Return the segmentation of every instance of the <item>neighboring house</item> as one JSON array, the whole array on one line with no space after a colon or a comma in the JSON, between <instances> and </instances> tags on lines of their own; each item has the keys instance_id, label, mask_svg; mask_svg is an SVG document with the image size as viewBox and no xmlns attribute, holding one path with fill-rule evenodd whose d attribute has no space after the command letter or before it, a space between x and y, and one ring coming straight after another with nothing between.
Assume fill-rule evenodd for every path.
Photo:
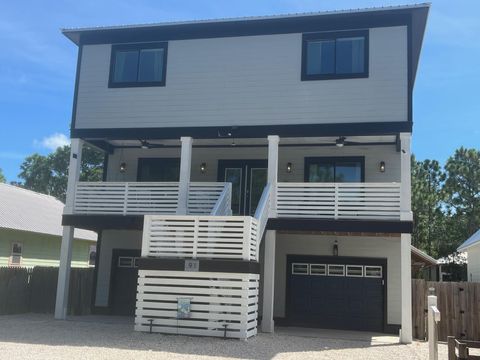
<instances>
[{"instance_id":1,"label":"neighboring house","mask_svg":"<svg viewBox=\"0 0 480 360\"><path fill-rule=\"evenodd\" d=\"M401 342L411 342L411 238L412 226L410 170L413 89L429 6L421 5L263 17L62 30L79 47L71 136L72 140L68 192L63 223L66 227L64 243L68 250L72 228L92 229L100 232L94 303L98 312L135 315L135 330L152 331L189 334L246 338L255 334L260 317L262 331L273 332L275 317L279 324L401 333ZM81 152L84 142L99 147L107 154L104 183L78 182ZM55 317L65 318L68 281L68 257L63 258Z\"/></svg>"},{"instance_id":2,"label":"neighboring house","mask_svg":"<svg viewBox=\"0 0 480 360\"><path fill-rule=\"evenodd\" d=\"M412 278L422 278L428 281L439 281L439 270L438 261L423 251L413 246L411 248L412 274Z\"/></svg>"},{"instance_id":3,"label":"neighboring house","mask_svg":"<svg viewBox=\"0 0 480 360\"><path fill-rule=\"evenodd\" d=\"M475 282L480 282L480 229L473 234L473 235L462 244L461 244L457 250L459 252L463 252L467 253L467 275L468 281Z\"/></svg>"},{"instance_id":4,"label":"neighboring house","mask_svg":"<svg viewBox=\"0 0 480 360\"><path fill-rule=\"evenodd\" d=\"M62 237L62 228L61 223L64 204L53 197L10 185L0 183L0 266L32 267L37 266L59 266L60 248ZM86 267L94 265L97 234L89 230L75 229L75 240L73 244L71 264L74 267Z\"/></svg>"}]
</instances>

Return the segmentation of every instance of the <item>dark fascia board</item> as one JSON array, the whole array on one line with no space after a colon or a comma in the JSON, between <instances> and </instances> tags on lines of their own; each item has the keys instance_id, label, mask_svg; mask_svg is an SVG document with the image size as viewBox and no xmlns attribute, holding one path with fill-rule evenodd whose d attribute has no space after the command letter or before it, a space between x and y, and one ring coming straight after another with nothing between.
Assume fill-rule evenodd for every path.
<instances>
[{"instance_id":1,"label":"dark fascia board","mask_svg":"<svg viewBox=\"0 0 480 360\"><path fill-rule=\"evenodd\" d=\"M62 215L62 226L73 226L77 228L85 229L94 231L109 230L143 230L143 222L144 220L142 215L89 215L67 214Z\"/></svg>"},{"instance_id":2,"label":"dark fascia board","mask_svg":"<svg viewBox=\"0 0 480 360\"><path fill-rule=\"evenodd\" d=\"M349 123L315 124L281 125L268 125L248 126L224 127L186 127L140 128L109 128L89 129L73 128L71 131L71 138L81 138L90 141L97 139L98 140L167 139L178 139L183 136L190 136L197 139L215 139L219 138L219 134L226 131L232 133L235 138L265 138L269 135L277 135L281 137L302 137L335 136L355 136L378 135L395 135L401 132L412 132L412 123L408 121L400 122L387 122Z\"/></svg>"},{"instance_id":3,"label":"dark fascia board","mask_svg":"<svg viewBox=\"0 0 480 360\"><path fill-rule=\"evenodd\" d=\"M267 225L267 230L274 230L297 231L327 231L350 232L373 233L392 233L396 234L413 232L413 221L397 221L375 220L344 220L324 219L302 218L269 218Z\"/></svg>"},{"instance_id":4,"label":"dark fascia board","mask_svg":"<svg viewBox=\"0 0 480 360\"><path fill-rule=\"evenodd\" d=\"M430 4L423 4L413 7L393 8L382 10L375 9L362 11L322 13L315 15L282 16L256 19L244 19L219 21L189 22L178 24L158 24L123 27L63 30L63 34L77 45L128 43L209 38L282 34L354 29L363 29L379 27L408 25L412 22L414 43L412 57L414 65L412 69L416 70Z\"/></svg>"},{"instance_id":5,"label":"dark fascia board","mask_svg":"<svg viewBox=\"0 0 480 360\"><path fill-rule=\"evenodd\" d=\"M260 266L258 262L239 260L211 259L196 260L199 262L199 272L218 272L241 273L260 274ZM177 271L185 271L185 260L191 260L189 259L163 258L141 258L137 260L139 269L142 270L154 270Z\"/></svg>"}]
</instances>

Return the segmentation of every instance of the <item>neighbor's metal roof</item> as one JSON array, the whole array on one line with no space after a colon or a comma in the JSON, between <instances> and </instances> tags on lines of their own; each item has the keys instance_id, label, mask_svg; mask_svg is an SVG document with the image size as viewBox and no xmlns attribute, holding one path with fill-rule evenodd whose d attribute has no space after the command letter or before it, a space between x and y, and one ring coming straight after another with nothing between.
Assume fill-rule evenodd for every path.
<instances>
[{"instance_id":1,"label":"neighbor's metal roof","mask_svg":"<svg viewBox=\"0 0 480 360\"><path fill-rule=\"evenodd\" d=\"M0 228L4 228L53 235L62 236L62 227L61 223L64 204L52 196L42 194L11 185L0 183ZM97 241L97 234L91 231L79 229L75 229L74 237L77 239Z\"/></svg>"},{"instance_id":2,"label":"neighbor's metal roof","mask_svg":"<svg viewBox=\"0 0 480 360\"><path fill-rule=\"evenodd\" d=\"M285 14L276 15L256 16L238 17L228 18L206 19L183 21L177 21L153 23L135 24L108 26L85 27L69 28L62 28L61 30L63 34L101 30L110 30L136 28L149 27L155 27L181 25L219 23L241 21L250 21L276 19L312 16L334 15L339 14L361 13L381 11L390 11L419 8L430 7L431 3L427 2L414 4L378 7L363 8L340 10L335 10L312 12Z\"/></svg>"},{"instance_id":3,"label":"neighbor's metal roof","mask_svg":"<svg viewBox=\"0 0 480 360\"><path fill-rule=\"evenodd\" d=\"M465 251L472 246L478 244L480 244L480 229L476 232L462 244L458 247L457 251L461 252Z\"/></svg>"}]
</instances>

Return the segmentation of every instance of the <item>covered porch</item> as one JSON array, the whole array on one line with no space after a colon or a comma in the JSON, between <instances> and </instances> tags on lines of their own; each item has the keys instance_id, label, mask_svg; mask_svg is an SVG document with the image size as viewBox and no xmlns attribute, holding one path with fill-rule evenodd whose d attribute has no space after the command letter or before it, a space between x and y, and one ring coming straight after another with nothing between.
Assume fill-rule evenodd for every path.
<instances>
[{"instance_id":1,"label":"covered porch","mask_svg":"<svg viewBox=\"0 0 480 360\"><path fill-rule=\"evenodd\" d=\"M376 135L343 137L281 138L272 135L265 139L248 139L231 136L213 140L184 137L179 140L165 139L132 140L121 139L99 142L85 139L110 152L105 169L105 183L86 183L78 181L78 173L72 172L63 223L67 232L75 226L103 230L143 230L142 257L170 257L186 259L221 259L230 258L246 261L258 261L262 239L266 230L262 268L262 331L273 332L275 281L275 248L277 231L290 231L306 225L310 231L357 231L361 228L369 228L371 232L402 233L402 248L409 245L411 222L409 199L409 181L404 174L409 162L409 133L393 135ZM177 216L186 216L186 220L193 222L191 239L187 242L170 241L163 237L163 250L158 253L158 241L153 247L144 215L150 215L164 225L166 221L177 221ZM229 246L230 250L214 251L219 233L225 234L226 224L243 221L238 234L238 244ZM205 237L196 229L202 221L219 223L218 215L226 218L213 237L209 225ZM78 163L82 140L73 139L72 144L72 158ZM176 239L186 229L174 230ZM406 258L402 268L410 266ZM406 293L405 304L409 301Z\"/></svg>"}]
</instances>

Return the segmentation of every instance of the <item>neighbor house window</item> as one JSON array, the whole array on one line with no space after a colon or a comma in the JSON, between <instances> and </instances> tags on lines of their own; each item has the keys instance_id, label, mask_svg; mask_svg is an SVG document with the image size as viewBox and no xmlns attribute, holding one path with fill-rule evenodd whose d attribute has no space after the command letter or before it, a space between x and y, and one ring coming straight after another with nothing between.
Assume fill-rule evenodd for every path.
<instances>
[{"instance_id":1,"label":"neighbor house window","mask_svg":"<svg viewBox=\"0 0 480 360\"><path fill-rule=\"evenodd\" d=\"M167 50L167 43L146 43L142 44L137 44L115 45L112 46L109 87L130 87L153 86L165 86Z\"/></svg>"},{"instance_id":2,"label":"neighbor house window","mask_svg":"<svg viewBox=\"0 0 480 360\"><path fill-rule=\"evenodd\" d=\"M368 31L348 31L343 32L330 32L310 34L303 34L302 61L302 80L310 80L352 78L368 77Z\"/></svg>"},{"instance_id":3,"label":"neighbor house window","mask_svg":"<svg viewBox=\"0 0 480 360\"><path fill-rule=\"evenodd\" d=\"M10 262L10 265L14 266L18 266L21 265L22 257L23 246L21 243L16 242L12 243Z\"/></svg>"},{"instance_id":4,"label":"neighbor house window","mask_svg":"<svg viewBox=\"0 0 480 360\"><path fill-rule=\"evenodd\" d=\"M305 160L305 181L308 182L364 182L364 157L307 157Z\"/></svg>"}]
</instances>

